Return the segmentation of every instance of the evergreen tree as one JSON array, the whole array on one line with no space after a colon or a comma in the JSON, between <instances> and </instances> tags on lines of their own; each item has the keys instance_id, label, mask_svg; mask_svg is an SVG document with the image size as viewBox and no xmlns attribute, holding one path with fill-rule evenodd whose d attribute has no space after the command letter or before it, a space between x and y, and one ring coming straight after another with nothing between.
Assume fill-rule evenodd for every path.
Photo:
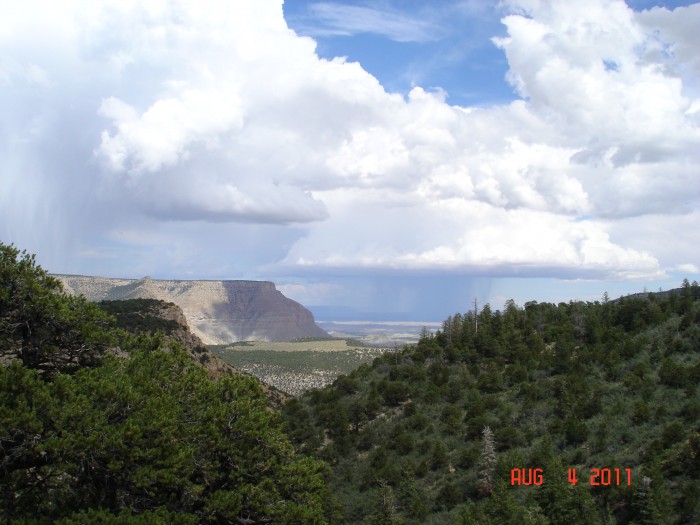
<instances>
[{"instance_id":1,"label":"evergreen tree","mask_svg":"<svg viewBox=\"0 0 700 525\"><path fill-rule=\"evenodd\" d=\"M379 486L374 495L371 507L371 514L366 522L371 525L398 525L400 522L397 513L396 499L392 487L383 480L379 480Z\"/></svg>"},{"instance_id":2,"label":"evergreen tree","mask_svg":"<svg viewBox=\"0 0 700 525\"><path fill-rule=\"evenodd\" d=\"M0 370L0 444L3 454L0 475L0 499L8 503L0 509L0 519L21 521L30 517L52 520L90 509L101 509L115 515L127 511L140 514L159 508L194 516L203 523L251 519L290 523L322 523L322 500L323 486L319 462L296 457L275 416L269 410L259 385L249 377L223 377L214 383L182 352L135 351L129 359L107 357L100 367L80 370L73 375L57 374L51 383L18 363Z\"/></svg>"},{"instance_id":3,"label":"evergreen tree","mask_svg":"<svg viewBox=\"0 0 700 525\"><path fill-rule=\"evenodd\" d=\"M457 524L460 525L490 525L492 522L485 514L482 508L472 502L470 502L463 506L459 516Z\"/></svg>"},{"instance_id":4,"label":"evergreen tree","mask_svg":"<svg viewBox=\"0 0 700 525\"><path fill-rule=\"evenodd\" d=\"M587 485L581 482L574 485L567 480L567 469L560 459L552 459L544 465L544 483L540 486L535 494L535 500L552 524L566 523L568 525L596 525L601 523L597 508Z\"/></svg>"},{"instance_id":5,"label":"evergreen tree","mask_svg":"<svg viewBox=\"0 0 700 525\"><path fill-rule=\"evenodd\" d=\"M282 429L279 416L268 409L267 400L258 382L249 376L223 377L215 382L182 351L161 351L162 334L132 336L113 329L111 319L84 299L63 295L60 284L37 265L33 257L0 243L0 429L0 521L8 523L241 523L322 524L324 503L329 501L322 478L322 464L316 460L297 456ZM127 359L105 354L106 349L117 343L129 352Z\"/></svg>"},{"instance_id":6,"label":"evergreen tree","mask_svg":"<svg viewBox=\"0 0 700 525\"><path fill-rule=\"evenodd\" d=\"M433 443L432 454L430 460L430 465L431 469L436 470L444 469L449 464L449 458L446 447L442 441L437 441Z\"/></svg>"},{"instance_id":7,"label":"evergreen tree","mask_svg":"<svg viewBox=\"0 0 700 525\"><path fill-rule=\"evenodd\" d=\"M481 455L479 461L478 469L479 491L481 495L490 495L495 486L495 474L496 460L495 441L493 433L489 426L485 426L482 433L483 438L482 442Z\"/></svg>"},{"instance_id":8,"label":"evergreen tree","mask_svg":"<svg viewBox=\"0 0 700 525\"><path fill-rule=\"evenodd\" d=\"M684 297L667 294L591 303L526 303L522 311L512 302L506 302L504 313L484 311L451 316L432 340L426 338L394 360L379 359L360 376L351 398L310 394L299 401L309 408L319 436L330 436L332 428L324 422L326 410L350 409L375 398L377 408L361 422L354 445L332 465L332 478L346 500L361 501L377 478L385 479L392 488L400 487L407 464L417 492L434 503L413 511L402 487L395 515L416 524L446 522L519 525L625 523L641 520L683 524L697 522L699 494L697 478L700 443L695 426L700 413L695 384L700 377L697 347L700 331L700 305L688 290ZM544 468L544 485L518 488L502 485L513 468ZM648 499L634 492L643 474L654 479ZM588 478L593 473L583 466L610 465L596 487ZM350 523L369 511L353 502ZM567 482L567 468L577 468L578 484ZM401 382L408 387L405 396L391 396ZM628 488L626 474L628 467L639 473ZM324 456L332 444L317 446L317 454ZM657 473L647 469L656 460ZM475 498L464 506L465 498Z\"/></svg>"},{"instance_id":9,"label":"evergreen tree","mask_svg":"<svg viewBox=\"0 0 700 525\"><path fill-rule=\"evenodd\" d=\"M88 302L82 297L74 297L63 294L60 282L46 273L36 262L35 257L10 246L0 243L0 358L20 360L25 367L49 372L75 370L80 367L96 365L106 349L115 344L116 339L109 330L113 321L95 305Z\"/></svg>"},{"instance_id":10,"label":"evergreen tree","mask_svg":"<svg viewBox=\"0 0 700 525\"><path fill-rule=\"evenodd\" d=\"M630 525L659 525L664 521L656 499L655 494L651 487L652 479L646 476L644 476L634 493L632 505L633 517Z\"/></svg>"}]
</instances>

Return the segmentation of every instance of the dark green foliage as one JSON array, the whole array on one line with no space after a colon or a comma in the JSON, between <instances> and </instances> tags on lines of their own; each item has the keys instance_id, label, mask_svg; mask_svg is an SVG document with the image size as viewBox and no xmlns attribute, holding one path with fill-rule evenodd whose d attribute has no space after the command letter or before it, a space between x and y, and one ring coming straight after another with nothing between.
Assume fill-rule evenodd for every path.
<instances>
[{"instance_id":1,"label":"dark green foliage","mask_svg":"<svg viewBox=\"0 0 700 525\"><path fill-rule=\"evenodd\" d=\"M398 525L399 521L397 516L396 499L392 487L387 484L382 480L373 494L371 504L371 513L366 523L372 525Z\"/></svg>"},{"instance_id":2,"label":"dark green foliage","mask_svg":"<svg viewBox=\"0 0 700 525\"><path fill-rule=\"evenodd\" d=\"M430 457L429 465L432 470L440 470L445 468L448 464L449 459L445 445L442 441L435 441L432 447L432 453Z\"/></svg>"},{"instance_id":3,"label":"dark green foliage","mask_svg":"<svg viewBox=\"0 0 700 525\"><path fill-rule=\"evenodd\" d=\"M332 462L331 488L348 511L347 524L373 519L371 501L393 501L390 522L557 525L565 523L629 525L654 522L677 525L698 523L700 512L700 402L700 295L691 284L676 294L648 294L598 303L527 303L523 309L508 301L502 313L486 307L475 317L473 312L452 315L434 335L426 331L417 345L377 360L360 373L351 373L334 386L298 399L308 413L291 404L282 412L290 429L306 428L309 435L324 435L332 442L325 444L294 441L312 456L323 457ZM589 468L632 469L632 485L591 487ZM510 487L510 468L545 468L545 484L537 487ZM339 452L335 442L336 425L328 424L327 412L341 413L352 406L361 417L351 417L342 442L346 448ZM493 454L484 447L484 427L492 429ZM580 482L574 487L567 480L568 467L576 467ZM393 491L391 499L377 488L380 481ZM647 493L641 484L644 475L653 480ZM421 499L404 497L418 493Z\"/></svg>"},{"instance_id":4,"label":"dark green foliage","mask_svg":"<svg viewBox=\"0 0 700 525\"><path fill-rule=\"evenodd\" d=\"M69 517L56 521L61 525L82 525L87 524L104 525L195 525L198 523L197 516L179 512L171 512L160 509L153 511L148 511L137 514L129 511L125 511L115 515L103 509L89 509L91 510L77 512Z\"/></svg>"},{"instance_id":5,"label":"dark green foliage","mask_svg":"<svg viewBox=\"0 0 700 525\"><path fill-rule=\"evenodd\" d=\"M396 406L408 399L410 391L409 385L401 381L385 381L380 382L379 391L383 398L385 403L389 406Z\"/></svg>"},{"instance_id":6,"label":"dark green foliage","mask_svg":"<svg viewBox=\"0 0 700 525\"><path fill-rule=\"evenodd\" d=\"M570 484L567 480L567 466L561 460L553 460L544 465L544 476L546 480L535 494L535 500L545 515L554 524L564 523L574 525L594 525L602 523L591 494L583 479L576 485Z\"/></svg>"},{"instance_id":7,"label":"dark green foliage","mask_svg":"<svg viewBox=\"0 0 700 525\"><path fill-rule=\"evenodd\" d=\"M297 455L282 428L280 417L271 411L259 383L247 376L225 376L214 383L183 351L161 351L162 333L131 335L112 326L111 318L94 305L61 293L60 285L36 265L32 257L0 244L0 352L5 363L0 367L0 521L10 523L260 523L325 523L324 514L335 516L333 497L325 491L321 461ZM118 345L129 357L119 358L105 351ZM310 422L295 429L298 436L309 437ZM305 408L301 407L298 414L303 421Z\"/></svg>"},{"instance_id":8,"label":"dark green foliage","mask_svg":"<svg viewBox=\"0 0 700 525\"><path fill-rule=\"evenodd\" d=\"M640 481L636 489L634 490L630 507L631 521L634 525L662 525L669 522L663 512L662 493L657 489L658 482L649 477L644 476Z\"/></svg>"},{"instance_id":9,"label":"dark green foliage","mask_svg":"<svg viewBox=\"0 0 700 525\"><path fill-rule=\"evenodd\" d=\"M36 262L34 256L0 243L0 358L17 359L26 367L50 373L75 370L80 367L97 365L103 354L116 340L108 330L112 323L111 319L98 308L83 298L64 295L59 281L46 273Z\"/></svg>"},{"instance_id":10,"label":"dark green foliage","mask_svg":"<svg viewBox=\"0 0 700 525\"><path fill-rule=\"evenodd\" d=\"M685 386L689 378L689 371L682 365L676 362L671 358L666 358L661 363L658 373L659 379L662 384L672 387L681 388Z\"/></svg>"},{"instance_id":11,"label":"dark green foliage","mask_svg":"<svg viewBox=\"0 0 700 525\"><path fill-rule=\"evenodd\" d=\"M160 331L167 335L183 327L174 320L165 319L161 316L157 315L157 311L165 305L169 305L176 306L172 303L164 303L161 301L153 299L129 299L131 300L107 301L101 301L98 306L116 319L116 326L133 333L139 333L141 332L152 333Z\"/></svg>"},{"instance_id":12,"label":"dark green foliage","mask_svg":"<svg viewBox=\"0 0 700 525\"><path fill-rule=\"evenodd\" d=\"M107 357L99 368L79 370L73 376L59 375L49 384L24 366L16 365L0 370L3 465L2 475L3 499L9 502L5 517L44 516L55 519L83 509L102 509L116 514L127 510L138 514L160 508L196 516L200 522L214 522L248 516L267 517L290 523L302 523L306 518L319 521L321 478L318 464L311 460L297 459L266 405L266 401L258 385L251 378L223 378L214 383L182 353L134 352L129 360Z\"/></svg>"},{"instance_id":13,"label":"dark green foliage","mask_svg":"<svg viewBox=\"0 0 700 525\"><path fill-rule=\"evenodd\" d=\"M349 395L355 393L358 389L358 384L357 380L348 377L344 375L340 375L333 384L342 395Z\"/></svg>"},{"instance_id":14,"label":"dark green foliage","mask_svg":"<svg viewBox=\"0 0 700 525\"><path fill-rule=\"evenodd\" d=\"M439 510L449 510L451 509L463 501L463 491L459 485L448 482L447 481L438 491L435 501L435 507Z\"/></svg>"}]
</instances>

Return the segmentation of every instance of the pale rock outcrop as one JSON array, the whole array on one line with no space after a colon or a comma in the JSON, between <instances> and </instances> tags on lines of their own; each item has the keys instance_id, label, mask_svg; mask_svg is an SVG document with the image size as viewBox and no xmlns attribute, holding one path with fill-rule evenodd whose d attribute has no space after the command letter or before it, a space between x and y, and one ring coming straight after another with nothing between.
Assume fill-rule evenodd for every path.
<instances>
[{"instance_id":1,"label":"pale rock outcrop","mask_svg":"<svg viewBox=\"0 0 700 525\"><path fill-rule=\"evenodd\" d=\"M53 275L61 281L66 292L76 295L83 295L91 301L149 298L175 303L182 309L191 330L206 344L225 344L242 340L285 341L308 337L328 337L327 333L316 325L312 313L298 303L286 297L276 289L274 283L265 281L162 280L155 280L148 277L141 279L123 279L67 275Z\"/></svg>"},{"instance_id":2,"label":"pale rock outcrop","mask_svg":"<svg viewBox=\"0 0 700 525\"><path fill-rule=\"evenodd\" d=\"M196 335L191 332L181 308L174 303L161 301L153 301L154 304L136 304L126 312L131 313L138 313L141 318L156 318L173 323L165 329L158 328L163 334L163 344L162 349L169 351L179 347L197 364L205 370L209 378L215 380L223 376L229 376L252 375L233 367L211 352ZM257 378L263 392L267 398L270 407L278 409L290 399L289 395ZM114 348L111 352L121 358L128 358L129 354L118 348ZM132 327L123 327L134 333L139 333L140 329ZM116 326L120 326L118 320ZM118 318L120 314L115 314Z\"/></svg>"}]
</instances>

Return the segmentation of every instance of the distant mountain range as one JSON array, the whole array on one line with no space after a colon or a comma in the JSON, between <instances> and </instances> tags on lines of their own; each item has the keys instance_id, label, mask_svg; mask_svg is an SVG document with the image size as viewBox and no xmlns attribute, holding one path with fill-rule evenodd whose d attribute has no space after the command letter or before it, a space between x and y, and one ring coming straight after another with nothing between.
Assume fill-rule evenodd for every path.
<instances>
[{"instance_id":1,"label":"distant mountain range","mask_svg":"<svg viewBox=\"0 0 700 525\"><path fill-rule=\"evenodd\" d=\"M67 294L83 295L90 301L133 299L140 298L157 299L174 303L182 308L191 330L206 344L225 344L241 340L287 341L299 338L318 337L328 337L327 333L316 324L312 313L300 304L288 298L276 289L274 283L266 281L157 280L146 277L139 279L124 279L69 275L53 275L61 281Z\"/></svg>"}]
</instances>

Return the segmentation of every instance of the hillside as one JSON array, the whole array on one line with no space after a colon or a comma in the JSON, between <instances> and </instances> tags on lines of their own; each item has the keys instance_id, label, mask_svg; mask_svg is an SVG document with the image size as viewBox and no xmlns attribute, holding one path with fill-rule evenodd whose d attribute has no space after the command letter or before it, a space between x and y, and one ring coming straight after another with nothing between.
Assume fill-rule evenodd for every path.
<instances>
[{"instance_id":1,"label":"hillside","mask_svg":"<svg viewBox=\"0 0 700 525\"><path fill-rule=\"evenodd\" d=\"M61 281L66 292L75 295L83 295L90 301L136 299L156 299L174 303L181 308L192 331L206 344L225 344L242 340L285 341L305 337L328 337L327 333L316 325L312 314L300 304L286 297L276 289L272 282L260 281L155 280L148 277L141 279L120 279L67 275L54 275Z\"/></svg>"},{"instance_id":2,"label":"hillside","mask_svg":"<svg viewBox=\"0 0 700 525\"><path fill-rule=\"evenodd\" d=\"M297 396L306 391L316 388L321 388L330 384L339 376L350 372L364 363L371 363L373 359L392 349L361 346L356 346L357 341L332 339L289 342L245 342L232 345L208 346L209 350L225 362L256 377L261 381L293 396Z\"/></svg>"},{"instance_id":3,"label":"hillside","mask_svg":"<svg viewBox=\"0 0 700 525\"><path fill-rule=\"evenodd\" d=\"M115 301L101 301L98 305L102 310L115 318L117 327L125 330L133 334L139 334L143 333L151 335L158 333L163 335L163 348L168 349L172 347L182 348L193 362L205 369L209 378L214 379L224 376L251 375L235 368L221 359L207 348L199 338L190 331L182 310L177 305L154 299L131 299ZM271 406L278 408L290 399L290 395L261 380L261 388L269 400Z\"/></svg>"},{"instance_id":4,"label":"hillside","mask_svg":"<svg viewBox=\"0 0 700 525\"><path fill-rule=\"evenodd\" d=\"M0 520L9 523L190 523L552 525L697 525L700 514L700 285L686 282L678 292L629 296L616 301L506 304L502 312L489 308L450 316L434 334L425 329L417 346L386 354L337 379L330 386L288 401L279 412L272 410L259 384L248 376L223 374L213 381L193 360L200 345L186 330L177 307L152 300L102 304L117 320L83 297L66 295L57 281L35 264L34 258L0 242ZM177 349L192 343L193 354Z\"/></svg>"},{"instance_id":5,"label":"hillside","mask_svg":"<svg viewBox=\"0 0 700 525\"><path fill-rule=\"evenodd\" d=\"M283 411L291 437L299 450L331 465L330 486L338 500L332 523L488 524L675 525L700 523L700 286L686 283L679 293L649 294L600 303L526 303L522 308L509 301L502 312L486 307L475 317L473 312L451 316L436 333L424 333L418 345L380 358L335 381L331 387L309 393L287 404ZM527 483L545 480L540 486L512 486L519 479ZM576 484L566 481L575 473Z\"/></svg>"},{"instance_id":6,"label":"hillside","mask_svg":"<svg viewBox=\"0 0 700 525\"><path fill-rule=\"evenodd\" d=\"M180 525L238 523L243 524L266 523L322 525L326 493L321 462L296 455L282 427L282 421L255 379L241 374L224 374L213 380L193 359L193 355L178 348L183 341L197 349L197 340L186 332L178 307L152 301L108 305L122 325L136 334L115 326L114 318L83 297L64 294L59 281L37 266L34 257L0 241L0 523L22 523Z\"/></svg>"},{"instance_id":7,"label":"hillside","mask_svg":"<svg viewBox=\"0 0 700 525\"><path fill-rule=\"evenodd\" d=\"M175 343L187 352L192 359L206 369L209 376L213 378L233 374L236 370L225 363L209 352L201 340L190 331L183 313L177 305L154 299L133 299L114 301L101 301L98 305L102 310L115 318L117 327L134 334L144 333L149 334L161 333L164 337L164 347L171 347Z\"/></svg>"}]
</instances>

